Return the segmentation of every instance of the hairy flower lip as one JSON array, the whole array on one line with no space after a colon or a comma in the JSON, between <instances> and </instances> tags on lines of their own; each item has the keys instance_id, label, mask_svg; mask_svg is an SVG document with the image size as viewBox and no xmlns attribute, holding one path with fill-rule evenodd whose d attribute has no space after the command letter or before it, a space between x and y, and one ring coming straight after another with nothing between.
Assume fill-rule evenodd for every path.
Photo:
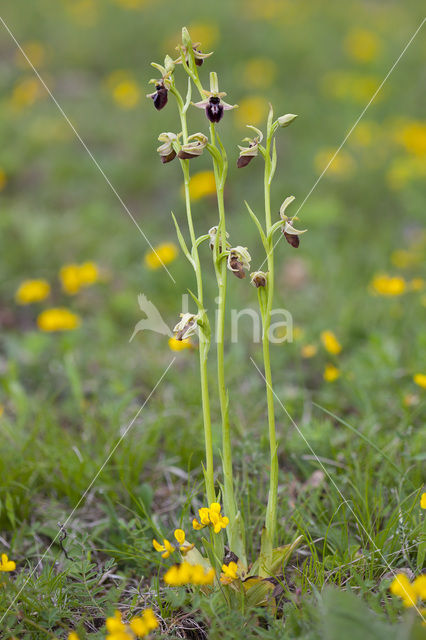
<instances>
[{"instance_id":1,"label":"hairy flower lip","mask_svg":"<svg viewBox=\"0 0 426 640\"><path fill-rule=\"evenodd\" d=\"M244 269L249 270L250 266L251 257L246 247L239 246L229 249L228 261L227 262L228 269L234 273L234 275L240 279L244 279L245 277Z\"/></svg>"},{"instance_id":2,"label":"hairy flower lip","mask_svg":"<svg viewBox=\"0 0 426 640\"><path fill-rule=\"evenodd\" d=\"M154 107L158 110L162 110L166 105L168 101L168 90L165 85L163 80L159 81L155 85L155 92L146 95L146 97L153 99Z\"/></svg>"},{"instance_id":3,"label":"hairy flower lip","mask_svg":"<svg viewBox=\"0 0 426 640\"><path fill-rule=\"evenodd\" d=\"M204 90L203 91L206 96L206 99L192 104L196 107L204 110L209 121L213 123L217 123L222 119L224 111L233 109L238 107L238 105L231 105L222 100L222 97L226 96L227 93L215 91L215 92Z\"/></svg>"},{"instance_id":4,"label":"hairy flower lip","mask_svg":"<svg viewBox=\"0 0 426 640\"><path fill-rule=\"evenodd\" d=\"M267 282L267 272L257 271L250 274L251 280L251 284L257 288L264 287L266 286Z\"/></svg>"}]
</instances>

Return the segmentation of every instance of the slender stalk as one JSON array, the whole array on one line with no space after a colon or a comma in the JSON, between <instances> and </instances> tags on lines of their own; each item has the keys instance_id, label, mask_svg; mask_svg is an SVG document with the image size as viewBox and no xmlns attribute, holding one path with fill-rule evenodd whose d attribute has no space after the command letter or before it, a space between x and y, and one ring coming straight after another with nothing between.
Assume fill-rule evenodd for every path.
<instances>
[{"instance_id":1,"label":"slender stalk","mask_svg":"<svg viewBox=\"0 0 426 640\"><path fill-rule=\"evenodd\" d=\"M199 331L199 349L201 389L206 460L205 479L207 498L209 504L215 501L213 453L213 446L210 405L210 400L208 384L207 361L207 357L210 345L210 341L206 336L203 331ZM190 192L189 187L190 181L189 160L180 160L184 179L184 184L185 202L188 226L192 245L192 254L197 285L197 297L201 306L204 307L202 274L192 216ZM178 91L174 88L173 92L177 99L178 106L182 129L183 139L184 144L188 141L188 132L186 116L182 99ZM207 322L207 317L204 312L204 321Z\"/></svg>"},{"instance_id":2,"label":"slender stalk","mask_svg":"<svg viewBox=\"0 0 426 640\"><path fill-rule=\"evenodd\" d=\"M267 282L267 296L266 307L262 316L263 332L262 339L268 415L268 425L270 449L270 477L268 501L265 522L265 526L270 550L273 546L275 541L277 514L278 470L277 442L274 409L274 401L270 357L269 334L274 291L274 271L273 236L268 237L272 225L271 220L270 191L271 161L270 153L271 143L271 136L268 130L265 159L264 184L265 223L266 227L268 275Z\"/></svg>"}]
</instances>

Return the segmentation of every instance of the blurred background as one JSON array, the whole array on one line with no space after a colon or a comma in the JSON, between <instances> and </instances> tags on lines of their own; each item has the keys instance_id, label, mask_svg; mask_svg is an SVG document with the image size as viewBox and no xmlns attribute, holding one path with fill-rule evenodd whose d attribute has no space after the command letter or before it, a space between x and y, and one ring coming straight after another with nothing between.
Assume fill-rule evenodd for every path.
<instances>
[{"instance_id":1,"label":"blurred background","mask_svg":"<svg viewBox=\"0 0 426 640\"><path fill-rule=\"evenodd\" d=\"M275 213L286 196L295 195L294 214L422 20L423 2L332 2L280 0L217 2L142 0L17 0L4 3L0 28L0 231L1 288L0 293L0 423L6 448L0 461L4 527L33 514L31 486L36 490L45 511L64 497L74 505L120 430L147 396L174 354L177 361L146 410L143 424L137 425L98 486L114 497L122 484L140 490L141 471L146 464L155 485L155 465L162 460L185 467L196 467L203 456L196 347L172 354L166 337L141 332L129 345L129 339L141 315L136 296L143 291L156 305L169 325L176 323L183 293L194 286L193 273L180 251L165 247L175 284L149 254L149 247L81 143L16 46L5 25L20 44L111 183L153 245L177 245L171 209L186 230L179 163L161 164L156 152L158 134L179 128L173 100L159 113L145 95L152 91L150 61L162 62L166 53L173 56L184 24L204 52L215 51L199 70L206 87L210 70L218 71L220 88L239 109L226 113L219 127L231 163L225 197L231 244L248 246L256 269L264 257L255 229L245 209L244 198L262 216L262 161L258 157L245 169L237 170L238 145L247 134L246 123L264 128L269 102L277 114L296 113L299 119L277 134L278 166L271 199ZM288 308L294 317L295 341L273 347L275 389L319 453L332 457L338 454L342 436L321 412L314 417L306 401L313 398L343 416L353 416L360 429L381 429L384 445L410 441L410 455L421 456L419 422L424 385L424 367L426 291L424 287L426 140L424 109L426 38L419 33L299 213L298 228L309 228L297 251L281 240L276 249L277 287L275 306ZM260 434L259 466L267 450L263 385L248 356L261 363L260 347L250 341L250 320L241 330L246 336L227 353L227 367L235 431L243 448L253 434ZM218 221L209 156L191 161L195 227L200 236ZM280 433L286 440L286 464L307 473L314 468L299 456L310 452L280 415ZM254 288L229 276L229 295L236 309L257 305ZM205 266L208 308L213 309L216 289L209 250L204 244L201 254ZM69 309L64 331L51 332L44 311L57 307ZM202 110L189 111L190 132L208 131ZM341 354L326 349L320 335L331 330L342 346ZM44 282L39 289L20 289L23 282L35 279ZM184 92L186 81L178 68L177 83ZM68 266L86 265L79 275ZM212 388L215 380L212 352Z\"/></svg>"}]
</instances>

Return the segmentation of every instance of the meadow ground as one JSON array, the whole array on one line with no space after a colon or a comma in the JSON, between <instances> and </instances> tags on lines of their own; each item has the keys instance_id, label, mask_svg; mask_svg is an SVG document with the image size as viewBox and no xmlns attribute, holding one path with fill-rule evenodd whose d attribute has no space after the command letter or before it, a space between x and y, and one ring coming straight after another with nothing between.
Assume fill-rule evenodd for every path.
<instances>
[{"instance_id":1,"label":"meadow ground","mask_svg":"<svg viewBox=\"0 0 426 640\"><path fill-rule=\"evenodd\" d=\"M73 629L80 638L105 639L105 620L118 609L127 617L151 606L161 624L152 638L414 639L426 637L419 613L388 592L395 572L417 577L425 570L425 511L419 506L425 480L426 301L424 204L426 168L426 121L424 117L425 26L421 29L331 164L330 160L423 20L422 3L254 1L204 3L137 0L16 1L3 4L0 27L0 190L0 328L0 551L16 563L16 571L0 571L0 637L25 639L66 638ZM272 190L273 212L292 193L301 207L298 225L309 230L297 251L281 240L276 248L276 306L292 312L293 340L271 346L279 449L278 542L285 544L302 534L303 541L286 566L276 607L228 606L221 595L166 587L162 578L170 563L154 551L151 538L169 536L177 526L190 531L192 517L205 502L202 469L204 451L197 341L182 351L171 350L167 336L142 331L128 342L141 315L137 295L145 293L171 327L177 320L184 292L195 287L193 272L178 247L170 210L186 228L179 164L161 164L155 151L159 132L177 130L179 118L171 107L158 114L146 96L155 73L148 64L173 52L185 24L205 51L216 51L199 70L204 79L214 67L230 103L240 105L219 124L231 163L225 195L229 230L235 245L249 246L254 269L264 257L243 200L262 210L262 168L257 159L242 171L235 166L247 122L264 128L270 101L278 114L292 112L300 117L277 138L279 164ZM268 489L269 448L264 387L261 344L253 341L250 316L240 318L238 342L230 343L231 314L226 321L226 376L229 389L238 503L245 521L249 559L257 557ZM210 159L205 156L191 162L194 224L201 235L218 222ZM249 284L230 277L228 294L234 309L257 308L256 292ZM209 363L215 456L219 465L220 417L213 352ZM215 310L216 285L209 248L200 247L208 309ZM67 331L47 332L45 309L69 308ZM20 286L27 279L44 279L51 285L30 305ZM153 259L144 235L156 246L166 243L170 276ZM22 46L62 109L62 114L24 58L7 28ZM207 129L203 113L193 109L194 131ZM309 194L325 167L328 171Z\"/></svg>"}]
</instances>

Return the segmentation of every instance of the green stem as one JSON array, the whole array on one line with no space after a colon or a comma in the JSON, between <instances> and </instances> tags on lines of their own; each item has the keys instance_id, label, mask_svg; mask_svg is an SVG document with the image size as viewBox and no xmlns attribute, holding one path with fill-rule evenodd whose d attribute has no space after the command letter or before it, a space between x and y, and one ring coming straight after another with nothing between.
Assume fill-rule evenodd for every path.
<instances>
[{"instance_id":1,"label":"green stem","mask_svg":"<svg viewBox=\"0 0 426 640\"><path fill-rule=\"evenodd\" d=\"M231 523L228 529L228 537L231 549L238 553L233 534L233 524L237 515L237 510L234 490L231 437L229 417L228 398L225 379L224 350L224 335L227 277L227 268L226 259L221 255L220 246L224 253L226 246L226 225L224 201L224 186L226 170L226 164L220 167L217 160L213 156L214 171L216 184L219 221L216 245L217 249L214 253L214 262L219 296L217 314L216 332L217 350L217 370L222 426L222 454L224 485L224 494L223 499L224 511ZM210 123L210 136L212 146L216 146L215 125Z\"/></svg>"},{"instance_id":2,"label":"green stem","mask_svg":"<svg viewBox=\"0 0 426 640\"><path fill-rule=\"evenodd\" d=\"M207 498L209 504L215 501L213 453L213 445L211 421L209 389L208 386L207 357L210 345L210 340L201 329L199 333L199 347L200 369L202 403L206 460L205 479ZM200 262L192 216L189 185L190 181L189 160L180 160L184 178L184 185L186 212L188 225L192 246L192 254L197 285L197 297L201 305L204 307L202 275ZM183 101L178 99L178 104L183 136L183 142L186 143L188 138L186 115L182 110ZM207 315L203 312L203 322L208 322Z\"/></svg>"},{"instance_id":3,"label":"green stem","mask_svg":"<svg viewBox=\"0 0 426 640\"><path fill-rule=\"evenodd\" d=\"M263 355L266 386L268 417L268 424L270 448L270 479L268 501L265 522L266 533L271 549L275 541L277 516L278 470L277 442L274 409L274 401L270 357L269 334L274 291L274 271L273 240L271 236L267 242L267 258L268 268L267 291L267 300L265 312L262 316L263 326L262 340L263 344ZM264 189L266 234L267 238L271 227L270 184L271 163L270 154L271 138L268 134L265 159Z\"/></svg>"}]
</instances>

